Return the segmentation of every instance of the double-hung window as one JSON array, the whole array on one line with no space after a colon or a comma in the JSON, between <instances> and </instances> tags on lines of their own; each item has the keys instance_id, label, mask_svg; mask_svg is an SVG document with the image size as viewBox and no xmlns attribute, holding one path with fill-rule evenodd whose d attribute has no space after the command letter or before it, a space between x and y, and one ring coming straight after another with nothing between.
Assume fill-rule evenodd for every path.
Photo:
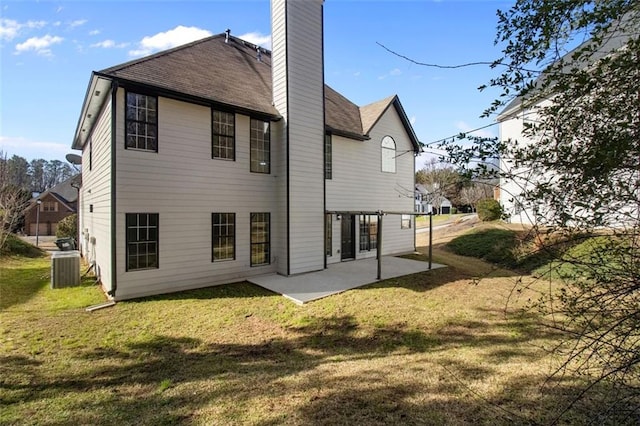
<instances>
[{"instance_id":1,"label":"double-hung window","mask_svg":"<svg viewBox=\"0 0 640 426\"><path fill-rule=\"evenodd\" d=\"M359 234L359 245L360 251L369 251L377 249L378 215L360 215Z\"/></svg>"},{"instance_id":2,"label":"double-hung window","mask_svg":"<svg viewBox=\"0 0 640 426\"><path fill-rule=\"evenodd\" d=\"M212 261L233 260L235 259L235 213L212 213Z\"/></svg>"},{"instance_id":3,"label":"double-hung window","mask_svg":"<svg viewBox=\"0 0 640 426\"><path fill-rule=\"evenodd\" d=\"M41 204L41 211L46 212L57 212L58 210L58 203L56 202L50 201L46 201Z\"/></svg>"},{"instance_id":4,"label":"double-hung window","mask_svg":"<svg viewBox=\"0 0 640 426\"><path fill-rule=\"evenodd\" d=\"M125 148L137 150L158 152L158 120L157 97L130 92L126 92L126 112L125 116L126 140Z\"/></svg>"},{"instance_id":5,"label":"double-hung window","mask_svg":"<svg viewBox=\"0 0 640 426\"><path fill-rule=\"evenodd\" d=\"M250 121L250 172L270 174L270 122L252 118Z\"/></svg>"},{"instance_id":6,"label":"double-hung window","mask_svg":"<svg viewBox=\"0 0 640 426\"><path fill-rule=\"evenodd\" d=\"M258 266L270 264L270 213L251 213L250 217L251 251L251 266Z\"/></svg>"},{"instance_id":7,"label":"double-hung window","mask_svg":"<svg viewBox=\"0 0 640 426\"><path fill-rule=\"evenodd\" d=\"M159 215L156 213L126 213L126 271L158 268L158 248L159 226Z\"/></svg>"},{"instance_id":8,"label":"double-hung window","mask_svg":"<svg viewBox=\"0 0 640 426\"><path fill-rule=\"evenodd\" d=\"M235 160L235 114L222 111L212 110L212 158L217 159Z\"/></svg>"}]
</instances>

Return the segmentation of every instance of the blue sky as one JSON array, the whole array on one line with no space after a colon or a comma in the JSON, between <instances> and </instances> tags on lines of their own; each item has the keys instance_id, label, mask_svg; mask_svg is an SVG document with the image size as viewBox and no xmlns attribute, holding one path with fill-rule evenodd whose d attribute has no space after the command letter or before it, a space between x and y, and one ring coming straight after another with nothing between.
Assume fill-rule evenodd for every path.
<instances>
[{"instance_id":1,"label":"blue sky","mask_svg":"<svg viewBox=\"0 0 640 426\"><path fill-rule=\"evenodd\" d=\"M270 48L270 5L268 0L241 1L17 1L5 0L0 5L0 148L9 156L16 154L30 159L38 158L63 160L70 147L91 72L111 66L208 35L222 33L229 27L234 35ZM500 51L494 44L496 21L495 10L508 8L513 1L487 0L452 1L416 0L412 1L326 0L324 9L325 41L325 82L357 104L364 105L397 93L420 140L427 143L491 123L492 119L479 119L480 114L498 94L494 91L478 92L477 87L488 82L497 71L485 66L448 70L418 66L391 54L376 43L381 43L393 50L421 62L449 65L479 61L490 61L499 57ZM497 125L475 134L497 136ZM416 162L420 169L427 158L424 154Z\"/></svg>"}]
</instances>

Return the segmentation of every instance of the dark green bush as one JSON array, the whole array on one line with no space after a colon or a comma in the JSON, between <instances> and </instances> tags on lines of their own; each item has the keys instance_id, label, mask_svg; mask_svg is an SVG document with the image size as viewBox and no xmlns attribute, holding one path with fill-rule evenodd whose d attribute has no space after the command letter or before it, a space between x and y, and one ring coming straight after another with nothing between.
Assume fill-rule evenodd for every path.
<instances>
[{"instance_id":1,"label":"dark green bush","mask_svg":"<svg viewBox=\"0 0 640 426\"><path fill-rule=\"evenodd\" d=\"M60 221L59 220L56 232L56 236L60 238L70 238L68 237L76 238L77 234L77 214L73 214L68 216Z\"/></svg>"},{"instance_id":2,"label":"dark green bush","mask_svg":"<svg viewBox=\"0 0 640 426\"><path fill-rule=\"evenodd\" d=\"M25 242L13 234L9 234L4 245L0 250L0 256L17 256L33 258L44 256L46 252L37 247Z\"/></svg>"},{"instance_id":3,"label":"dark green bush","mask_svg":"<svg viewBox=\"0 0 640 426\"><path fill-rule=\"evenodd\" d=\"M476 207L477 211L478 217L481 221L491 221L499 219L502 215L503 211L500 205L497 200L491 199L485 199L478 202Z\"/></svg>"},{"instance_id":4,"label":"dark green bush","mask_svg":"<svg viewBox=\"0 0 640 426\"><path fill-rule=\"evenodd\" d=\"M496 229L486 229L488 230L473 231L455 238L448 243L447 247L456 254L479 258L500 265L514 268L517 264L517 260L514 251L517 245L517 239L516 232L510 230Z\"/></svg>"}]
</instances>

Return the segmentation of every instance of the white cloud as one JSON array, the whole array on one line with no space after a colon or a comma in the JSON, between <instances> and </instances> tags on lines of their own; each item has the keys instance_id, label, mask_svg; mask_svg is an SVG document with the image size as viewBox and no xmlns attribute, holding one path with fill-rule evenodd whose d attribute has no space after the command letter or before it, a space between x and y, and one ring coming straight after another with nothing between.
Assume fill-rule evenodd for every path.
<instances>
[{"instance_id":1,"label":"white cloud","mask_svg":"<svg viewBox=\"0 0 640 426\"><path fill-rule=\"evenodd\" d=\"M412 115L409 119L410 124L413 125L415 124L417 120L415 114L413 117Z\"/></svg>"},{"instance_id":2,"label":"white cloud","mask_svg":"<svg viewBox=\"0 0 640 426\"><path fill-rule=\"evenodd\" d=\"M30 29L39 29L44 27L48 23L45 21L28 21L23 25L26 27Z\"/></svg>"},{"instance_id":3,"label":"white cloud","mask_svg":"<svg viewBox=\"0 0 640 426\"><path fill-rule=\"evenodd\" d=\"M20 25L17 21L8 19L0 19L0 40L11 40L16 37L20 29Z\"/></svg>"},{"instance_id":4,"label":"white cloud","mask_svg":"<svg viewBox=\"0 0 640 426\"><path fill-rule=\"evenodd\" d=\"M70 151L70 147L68 143L59 143L44 141L38 141L30 140L24 137L16 137L0 136L0 149L9 157L16 155L24 157L28 159L39 158L60 158Z\"/></svg>"},{"instance_id":5,"label":"white cloud","mask_svg":"<svg viewBox=\"0 0 640 426\"><path fill-rule=\"evenodd\" d=\"M400 69L396 68L393 69L389 71L389 72L378 77L378 80L382 80L390 76L398 76L402 74L402 72Z\"/></svg>"},{"instance_id":6,"label":"white cloud","mask_svg":"<svg viewBox=\"0 0 640 426\"><path fill-rule=\"evenodd\" d=\"M82 19L73 21L69 24L69 28L75 28L83 25L87 23L88 21L85 19Z\"/></svg>"},{"instance_id":7,"label":"white cloud","mask_svg":"<svg viewBox=\"0 0 640 426\"><path fill-rule=\"evenodd\" d=\"M484 138L493 138L497 136L490 130L484 129L476 131L472 132L472 135ZM462 132L467 133L474 129L463 121L458 121L455 125L457 129L458 129Z\"/></svg>"},{"instance_id":8,"label":"white cloud","mask_svg":"<svg viewBox=\"0 0 640 426\"><path fill-rule=\"evenodd\" d=\"M252 32L241 35L237 37L241 39L249 42L255 45L263 47L267 49L271 50L271 35L264 35L260 33L256 32Z\"/></svg>"},{"instance_id":9,"label":"white cloud","mask_svg":"<svg viewBox=\"0 0 640 426\"><path fill-rule=\"evenodd\" d=\"M50 48L52 45L61 43L64 39L58 36L52 36L48 34L42 37L34 37L30 38L24 42L16 45L16 55L24 52L33 51L39 55L44 56L51 56L51 50Z\"/></svg>"},{"instance_id":10,"label":"white cloud","mask_svg":"<svg viewBox=\"0 0 640 426\"><path fill-rule=\"evenodd\" d=\"M128 46L128 43L117 43L112 40L108 39L97 43L91 44L90 47L95 48L106 48L104 49L113 48L123 48Z\"/></svg>"},{"instance_id":11,"label":"white cloud","mask_svg":"<svg viewBox=\"0 0 640 426\"><path fill-rule=\"evenodd\" d=\"M144 37L139 44L137 49L129 51L129 55L135 57L148 55L158 51L168 49L213 35L209 31L195 27L185 27L181 25L173 29L150 36Z\"/></svg>"},{"instance_id":12,"label":"white cloud","mask_svg":"<svg viewBox=\"0 0 640 426\"><path fill-rule=\"evenodd\" d=\"M89 33L89 35L96 35L100 34L101 31L96 29L97 30L91 30Z\"/></svg>"},{"instance_id":13,"label":"white cloud","mask_svg":"<svg viewBox=\"0 0 640 426\"><path fill-rule=\"evenodd\" d=\"M0 40L11 40L15 38L24 28L29 29L38 29L42 28L46 25L46 21L28 21L23 23L10 19L0 18Z\"/></svg>"}]
</instances>

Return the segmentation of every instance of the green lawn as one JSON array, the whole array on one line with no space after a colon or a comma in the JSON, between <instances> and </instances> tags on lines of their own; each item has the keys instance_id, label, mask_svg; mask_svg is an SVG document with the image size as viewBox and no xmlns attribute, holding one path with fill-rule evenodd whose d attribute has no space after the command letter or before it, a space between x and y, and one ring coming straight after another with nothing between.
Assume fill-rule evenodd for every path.
<instances>
[{"instance_id":1,"label":"green lawn","mask_svg":"<svg viewBox=\"0 0 640 426\"><path fill-rule=\"evenodd\" d=\"M479 424L492 425L551 423L576 393L581 379L568 377L548 383L544 380L557 361L546 351L558 338L550 330L539 328L535 316L523 314L517 309L529 295L508 299L518 276L475 259L461 257L436 248L435 259L452 267L391 280L337 295L301 307L247 282L120 303L113 307L89 313L83 307L104 301L103 293L88 281L79 288L50 290L47 258L0 258L1 333L0 337L0 424L225 424L277 425L282 424L351 424L368 425ZM562 423L584 424L597 408L592 400L562 416ZM478 286L473 279L480 274L486 277Z\"/></svg>"}]
</instances>

